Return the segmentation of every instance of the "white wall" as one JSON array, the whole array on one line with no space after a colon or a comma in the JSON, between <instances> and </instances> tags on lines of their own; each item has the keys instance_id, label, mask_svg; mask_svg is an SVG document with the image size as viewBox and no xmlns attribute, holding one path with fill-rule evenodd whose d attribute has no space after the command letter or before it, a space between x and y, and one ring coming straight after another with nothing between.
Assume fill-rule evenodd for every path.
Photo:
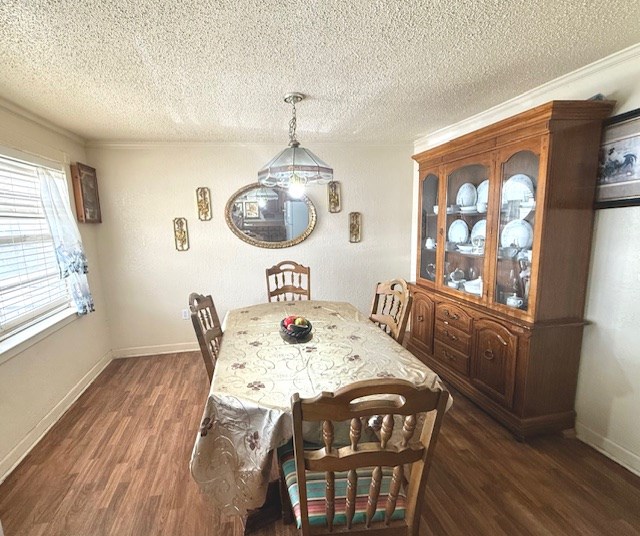
<instances>
[{"instance_id":1,"label":"white wall","mask_svg":"<svg viewBox=\"0 0 640 536\"><path fill-rule=\"evenodd\" d=\"M310 148L334 167L335 177L342 184L342 213L328 213L326 186L309 187L308 194L317 208L318 220L315 230L304 243L285 249L263 249L246 244L234 235L225 223L224 210L227 200L240 188L256 181L257 170L283 148L279 145L152 144L124 145L102 144L88 148L89 163L98 169L103 218L100 253L115 356L126 356L197 348L191 323L181 319L181 310L187 307L187 295L193 291L212 293L221 317L228 309L266 301L265 268L283 260L294 260L311 267L313 299L342 300L351 302L363 311L369 310L376 281L397 276L408 277L410 269L411 204L412 180L411 147L369 147L333 145L318 145ZM177 252L174 247L172 221L177 216L187 217L191 246L188 252ZM197 220L195 190L199 185L211 188L213 220L205 222ZM362 212L363 230L361 243L349 244L348 215L352 210Z\"/></svg>"},{"instance_id":2,"label":"white wall","mask_svg":"<svg viewBox=\"0 0 640 536\"><path fill-rule=\"evenodd\" d=\"M640 207L597 210L585 317L593 323L585 328L576 402L577 419L576 426L578 437L640 475L640 428L636 424L640 398L640 252L637 231L640 227ZM614 115L640 107L640 44L546 84L483 113L429 135L417 141L414 150L420 152L463 134L553 99L584 99L600 92L617 103ZM416 221L418 177L414 172L414 221ZM417 258L414 247L412 259Z\"/></svg>"},{"instance_id":3,"label":"white wall","mask_svg":"<svg viewBox=\"0 0 640 536\"><path fill-rule=\"evenodd\" d=\"M64 322L36 344L19 346L17 350L0 356L0 453L0 482L48 428L56 421L110 360L107 323L100 278L100 271L96 241L98 226L80 225L81 232L90 266L89 281L96 305L97 312L82 318L72 317L71 321ZM0 145L60 162L79 161L86 162L83 144L78 140L19 116L9 108L0 104Z\"/></svg>"}]
</instances>

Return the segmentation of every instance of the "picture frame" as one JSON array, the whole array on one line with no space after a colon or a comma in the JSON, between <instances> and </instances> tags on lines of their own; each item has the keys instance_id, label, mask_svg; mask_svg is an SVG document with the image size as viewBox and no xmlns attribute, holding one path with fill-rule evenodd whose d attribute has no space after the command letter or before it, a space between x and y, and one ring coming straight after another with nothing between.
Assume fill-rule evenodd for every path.
<instances>
[{"instance_id":1,"label":"picture frame","mask_svg":"<svg viewBox=\"0 0 640 536\"><path fill-rule=\"evenodd\" d=\"M640 108L612 117L605 121L602 142L600 146L595 206L596 209L632 206L640 205Z\"/></svg>"},{"instance_id":2,"label":"picture frame","mask_svg":"<svg viewBox=\"0 0 640 536\"><path fill-rule=\"evenodd\" d=\"M257 201L244 201L244 219L259 219L259 205Z\"/></svg>"},{"instance_id":3,"label":"picture frame","mask_svg":"<svg viewBox=\"0 0 640 536\"><path fill-rule=\"evenodd\" d=\"M78 162L70 166L76 209L77 220L81 223L102 223L96 171L95 169L87 165Z\"/></svg>"}]
</instances>

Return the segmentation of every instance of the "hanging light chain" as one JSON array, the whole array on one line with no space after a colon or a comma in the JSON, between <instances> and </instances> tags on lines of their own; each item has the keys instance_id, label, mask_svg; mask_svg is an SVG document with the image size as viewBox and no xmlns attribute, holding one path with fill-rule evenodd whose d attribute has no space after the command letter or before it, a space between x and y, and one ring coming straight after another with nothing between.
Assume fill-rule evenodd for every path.
<instances>
[{"instance_id":1,"label":"hanging light chain","mask_svg":"<svg viewBox=\"0 0 640 536\"><path fill-rule=\"evenodd\" d=\"M289 136L290 140L289 145L291 146L298 145L298 142L296 138L296 131L297 121L296 114L295 99L291 99L292 111L292 117L289 124Z\"/></svg>"}]
</instances>

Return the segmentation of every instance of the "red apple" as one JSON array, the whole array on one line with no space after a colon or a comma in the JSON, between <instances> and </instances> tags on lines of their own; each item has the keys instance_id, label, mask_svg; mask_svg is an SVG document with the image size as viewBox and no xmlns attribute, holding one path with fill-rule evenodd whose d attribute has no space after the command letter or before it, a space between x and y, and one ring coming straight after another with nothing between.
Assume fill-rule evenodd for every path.
<instances>
[{"instance_id":1,"label":"red apple","mask_svg":"<svg viewBox=\"0 0 640 536\"><path fill-rule=\"evenodd\" d=\"M288 328L289 325L294 323L297 317L295 316L287 316L283 321L283 326L284 324L285 328Z\"/></svg>"}]
</instances>

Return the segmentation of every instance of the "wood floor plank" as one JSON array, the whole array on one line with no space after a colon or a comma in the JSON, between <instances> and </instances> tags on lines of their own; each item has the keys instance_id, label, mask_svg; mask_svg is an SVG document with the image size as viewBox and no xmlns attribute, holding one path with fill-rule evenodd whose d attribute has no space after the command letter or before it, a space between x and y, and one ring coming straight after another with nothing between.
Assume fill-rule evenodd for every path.
<instances>
[{"instance_id":1,"label":"wood floor plank","mask_svg":"<svg viewBox=\"0 0 640 536\"><path fill-rule=\"evenodd\" d=\"M188 465L207 394L207 375L198 353L183 353L113 361L0 487L0 516L6 536L145 536L149 535L240 536L244 530L240 520L217 515L191 478ZM510 535L534 536L591 535L640 536L640 479L579 441L558 436L538 438L522 444L461 395L454 393L455 403L444 422L427 488L420 535ZM294 536L295 529L280 522L257 532L255 536Z\"/></svg>"}]
</instances>

